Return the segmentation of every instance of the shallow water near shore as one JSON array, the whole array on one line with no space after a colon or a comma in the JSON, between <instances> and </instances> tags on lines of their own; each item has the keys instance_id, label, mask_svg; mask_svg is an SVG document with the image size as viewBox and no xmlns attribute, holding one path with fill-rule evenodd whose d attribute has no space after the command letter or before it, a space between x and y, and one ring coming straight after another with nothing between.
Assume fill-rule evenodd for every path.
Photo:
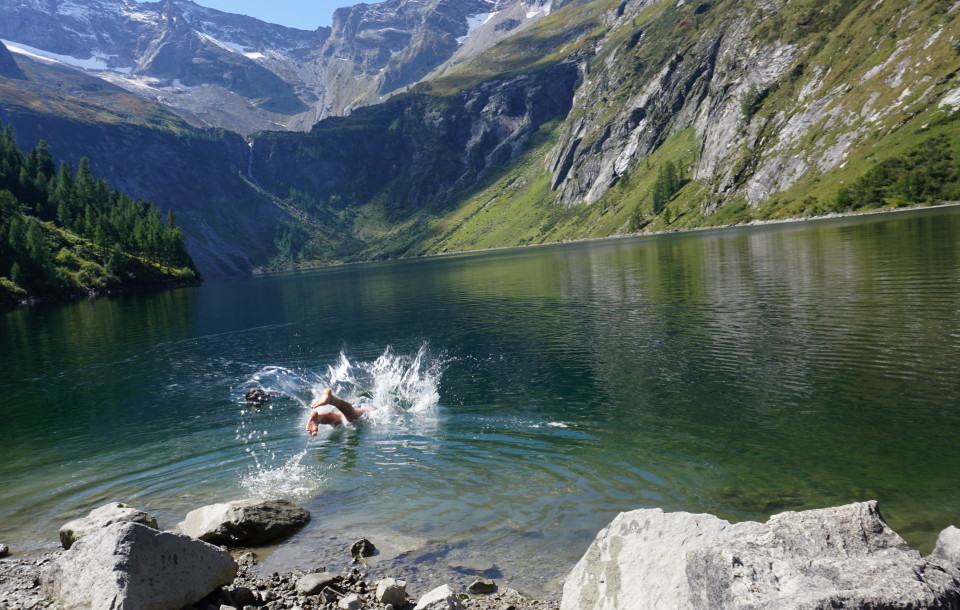
<instances>
[{"instance_id":1,"label":"shallow water near shore","mask_svg":"<svg viewBox=\"0 0 960 610\"><path fill-rule=\"evenodd\" d=\"M153 513L169 528L195 507L257 494L282 494L312 510L313 522L283 545L262 552L264 571L342 564L346 546L364 536L381 548L370 567L412 581L415 594L434 584L464 581L480 571L535 597L557 597L562 579L599 531L620 511L643 507L709 512L731 520L762 520L775 513L876 498L887 521L914 546L929 552L940 528L960 523L960 375L960 209L950 208L791 224L549 246L251 278L163 292L17 310L0 315L0 392L5 434L0 450L0 539L17 552L38 552L56 545L58 526L108 501L121 500ZM309 404L329 384L345 397L382 406L369 420L309 438L303 430ZM278 392L274 401L255 409L241 398L254 385Z\"/></svg>"}]
</instances>

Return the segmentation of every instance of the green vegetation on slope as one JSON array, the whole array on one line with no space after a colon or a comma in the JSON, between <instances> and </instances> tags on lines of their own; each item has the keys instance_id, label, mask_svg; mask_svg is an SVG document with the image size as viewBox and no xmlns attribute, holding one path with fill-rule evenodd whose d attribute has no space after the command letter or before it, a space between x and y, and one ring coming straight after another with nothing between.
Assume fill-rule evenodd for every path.
<instances>
[{"instance_id":1,"label":"green vegetation on slope","mask_svg":"<svg viewBox=\"0 0 960 610\"><path fill-rule=\"evenodd\" d=\"M665 1L648 4L628 21L604 34L597 54L585 59L585 72L592 78L605 71L617 89L604 89L581 108L596 112L597 133L602 133L666 63L682 61L685 53L741 9L755 25L750 34L757 45L798 45L801 51L783 78L741 99L742 132L757 124L760 145L744 146L737 171L741 185L759 168L787 118L805 109L797 102L803 90L826 93L824 112L788 151L817 161L821 151L840 146L842 139L857 136L841 164L824 172L811 167L794 185L755 206L737 194L718 200L709 181L689 179L703 148L692 129L676 123L676 115L647 116L648 124L668 134L648 155L637 155L627 171L597 203L574 205L559 215L542 166L509 184L525 184L527 190L500 185L466 201L463 209L472 209L480 198L490 219L483 231L468 226L451 231L443 247L455 242L457 249L603 236L629 232L716 226L760 220L932 203L960 198L950 165L960 154L960 123L953 108L936 106L937 92L956 85L960 50L945 33L957 23L957 12L936 1L884 3L800 0L784 4L769 15L738 2L696 3L685 8ZM516 202L535 200L545 217L563 217L545 234L529 231L519 238L508 236L525 225L541 225L514 217ZM549 27L559 32L557 20L566 19L571 30L590 15L584 11L567 15L556 12ZM872 110L871 127L851 130L843 123ZM500 216L495 212L502 198L512 200L511 212ZM583 110L575 106L566 122L584 119ZM922 59L910 71L908 58L923 51ZM679 172L676 181L664 180L671 165ZM544 157L549 149L531 152L532 157ZM673 182L674 188L657 188L661 182ZM609 3L595 2L590 5L609 8Z\"/></svg>"},{"instance_id":2,"label":"green vegetation on slope","mask_svg":"<svg viewBox=\"0 0 960 610\"><path fill-rule=\"evenodd\" d=\"M0 129L0 305L35 296L50 296L111 287L160 283L197 281L199 276L185 247L183 236L170 213L164 223L157 207L110 189L106 181L92 176L87 159L83 159L75 175L64 163L57 170L45 143L41 142L25 156L14 143L12 128Z\"/></svg>"},{"instance_id":3,"label":"green vegetation on slope","mask_svg":"<svg viewBox=\"0 0 960 610\"><path fill-rule=\"evenodd\" d=\"M311 137L324 133L327 146L284 145L296 152L297 168L269 188L297 195L321 229L303 226L283 232L279 243L286 264L300 265L406 256L710 226L936 202L958 198L956 161L960 156L960 122L953 106L939 103L948 93L955 98L960 70L960 50L955 41L960 11L936 0L743 2L732 0L695 3L594 1L571 3L471 60L456 64L415 89L416 105L401 95L378 108L318 124ZM529 132L506 165L469 165L497 145L473 136L467 149L452 135L490 120L462 109L512 77L534 78L561 64L580 68L572 109ZM349 185L330 190L336 171L350 176ZM517 90L516 100L535 89Z\"/></svg>"},{"instance_id":4,"label":"green vegetation on slope","mask_svg":"<svg viewBox=\"0 0 960 610\"><path fill-rule=\"evenodd\" d=\"M852 210L878 207L884 205L905 205L912 202L933 203L944 200L960 200L960 151L956 150L945 135L929 140L924 147L912 150L905 157L894 157L881 162L850 186L840 188L834 201L835 207L842 210Z\"/></svg>"}]
</instances>

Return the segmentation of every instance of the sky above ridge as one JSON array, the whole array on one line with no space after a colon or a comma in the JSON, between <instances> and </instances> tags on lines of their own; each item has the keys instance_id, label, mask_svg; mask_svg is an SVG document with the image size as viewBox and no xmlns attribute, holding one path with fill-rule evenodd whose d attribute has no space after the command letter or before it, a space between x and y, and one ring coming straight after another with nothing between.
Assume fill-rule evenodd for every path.
<instances>
[{"instance_id":1,"label":"sky above ridge","mask_svg":"<svg viewBox=\"0 0 960 610\"><path fill-rule=\"evenodd\" d=\"M342 6L350 6L358 3L362 0L269 0L265 2L261 0L193 0L199 5L230 13L244 14L267 22L307 30L314 30L320 26L330 26L334 9Z\"/></svg>"}]
</instances>

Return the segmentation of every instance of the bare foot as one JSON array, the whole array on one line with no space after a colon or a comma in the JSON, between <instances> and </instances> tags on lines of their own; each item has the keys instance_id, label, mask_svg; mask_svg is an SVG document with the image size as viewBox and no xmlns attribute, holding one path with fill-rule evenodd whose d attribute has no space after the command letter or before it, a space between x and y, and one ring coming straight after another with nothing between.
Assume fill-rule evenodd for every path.
<instances>
[{"instance_id":1,"label":"bare foot","mask_svg":"<svg viewBox=\"0 0 960 610\"><path fill-rule=\"evenodd\" d=\"M316 411L313 411L307 421L306 426L306 430L310 436L316 436L318 432L318 425L320 418L320 413Z\"/></svg>"},{"instance_id":2,"label":"bare foot","mask_svg":"<svg viewBox=\"0 0 960 610\"><path fill-rule=\"evenodd\" d=\"M314 407L330 404L330 400L332 395L332 388L327 388L322 394L320 399L314 402L311 406L311 408L316 408Z\"/></svg>"}]
</instances>

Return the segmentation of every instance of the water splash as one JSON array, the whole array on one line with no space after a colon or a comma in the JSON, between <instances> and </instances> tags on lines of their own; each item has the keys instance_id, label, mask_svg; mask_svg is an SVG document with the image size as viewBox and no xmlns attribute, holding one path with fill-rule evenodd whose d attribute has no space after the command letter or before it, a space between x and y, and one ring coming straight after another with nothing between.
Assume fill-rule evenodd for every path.
<instances>
[{"instance_id":1,"label":"water splash","mask_svg":"<svg viewBox=\"0 0 960 610\"><path fill-rule=\"evenodd\" d=\"M414 355L396 354L389 348L373 361L352 361L343 351L336 362L321 371L296 371L278 366L265 366L237 388L236 401L245 405L241 411L236 436L253 462L240 482L240 486L253 496L301 499L324 487L331 475L328 471L336 466L309 466L302 464L309 450L302 450L291 456L285 455L284 446L304 433L302 429L309 405L329 386L335 394L352 403L370 403L380 407L365 418L380 431L415 428L422 433L437 425L440 379L450 359L432 354L425 344ZM264 405L253 407L245 403L243 396L250 387L261 387L274 398ZM335 430L322 426L320 438L325 438ZM295 421L296 431L284 429Z\"/></svg>"},{"instance_id":2,"label":"water splash","mask_svg":"<svg viewBox=\"0 0 960 610\"><path fill-rule=\"evenodd\" d=\"M314 466L306 466L302 462L308 451L304 450L295 455L278 467L266 467L259 462L254 454L255 465L248 468L248 473L240 480L240 486L253 496L269 498L278 497L301 499L310 495L324 486L326 475L321 468Z\"/></svg>"},{"instance_id":3,"label":"water splash","mask_svg":"<svg viewBox=\"0 0 960 610\"><path fill-rule=\"evenodd\" d=\"M290 369L278 366L268 366L255 373L249 381L242 388L260 387L275 397L284 396L291 398L303 406L308 408L313 394L313 384L308 376L296 372Z\"/></svg>"},{"instance_id":4,"label":"water splash","mask_svg":"<svg viewBox=\"0 0 960 610\"><path fill-rule=\"evenodd\" d=\"M327 367L326 375L320 376L318 391L330 386L335 394L352 403L370 403L390 410L430 416L436 415L439 398L439 387L443 372L449 362L448 358L431 354L427 346L423 344L415 355L395 354L389 346L375 361L354 363L342 352L336 364Z\"/></svg>"}]
</instances>

